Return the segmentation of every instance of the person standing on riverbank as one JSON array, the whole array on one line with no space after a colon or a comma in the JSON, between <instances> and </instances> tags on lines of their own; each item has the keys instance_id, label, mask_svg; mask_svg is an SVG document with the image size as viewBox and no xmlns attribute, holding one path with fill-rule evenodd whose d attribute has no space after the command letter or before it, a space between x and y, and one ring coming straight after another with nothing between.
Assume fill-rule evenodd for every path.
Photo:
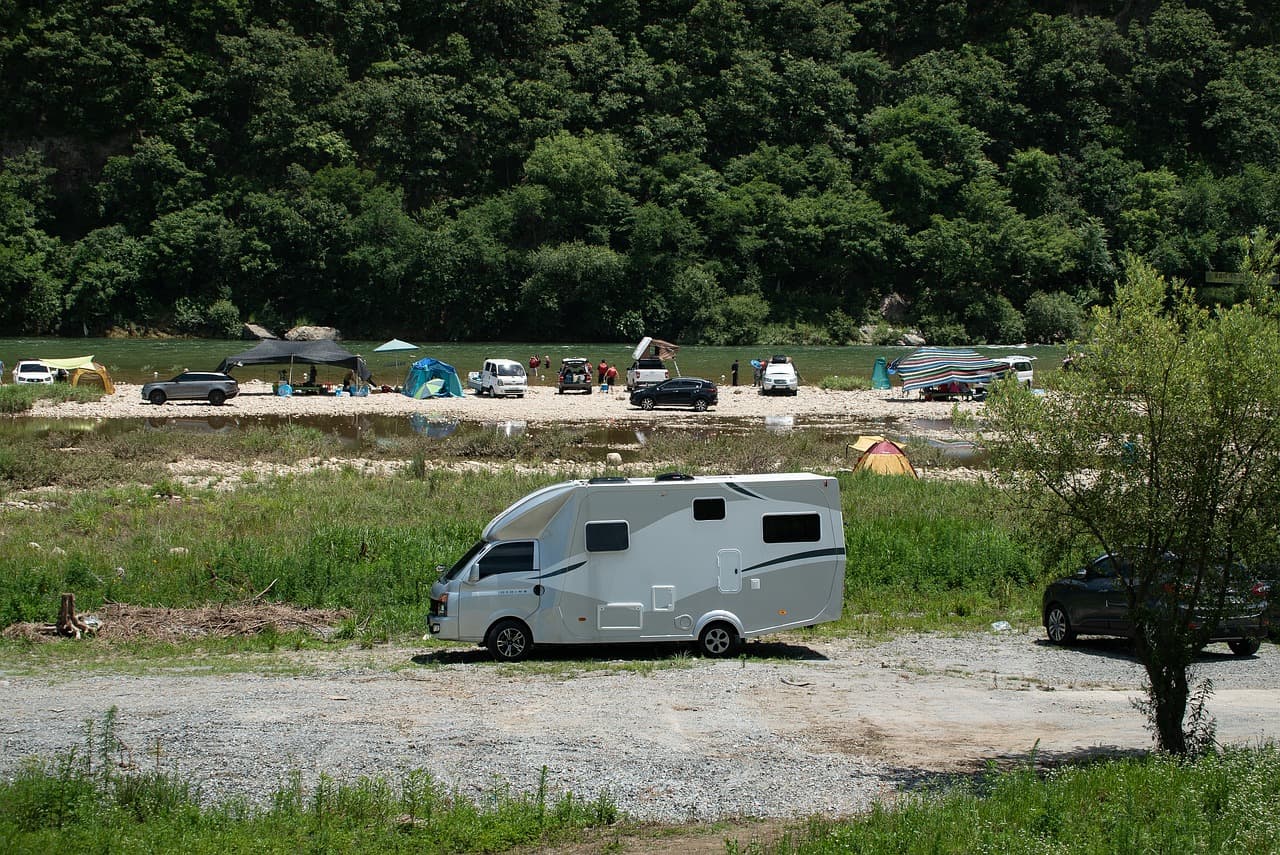
<instances>
[{"instance_id":1,"label":"person standing on riverbank","mask_svg":"<svg viewBox=\"0 0 1280 855\"><path fill-rule=\"evenodd\" d=\"M731 366L731 383L733 387L737 387L739 384L739 361L735 358Z\"/></svg>"}]
</instances>

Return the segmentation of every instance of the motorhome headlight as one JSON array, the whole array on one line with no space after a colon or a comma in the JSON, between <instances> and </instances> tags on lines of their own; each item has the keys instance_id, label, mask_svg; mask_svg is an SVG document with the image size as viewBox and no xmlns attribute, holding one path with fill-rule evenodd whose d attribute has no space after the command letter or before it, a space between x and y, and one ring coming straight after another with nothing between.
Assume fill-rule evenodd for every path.
<instances>
[{"instance_id":1,"label":"motorhome headlight","mask_svg":"<svg viewBox=\"0 0 1280 855\"><path fill-rule=\"evenodd\" d=\"M449 595L447 591L442 593L431 601L432 607L431 612L437 616L447 616L447 604Z\"/></svg>"}]
</instances>

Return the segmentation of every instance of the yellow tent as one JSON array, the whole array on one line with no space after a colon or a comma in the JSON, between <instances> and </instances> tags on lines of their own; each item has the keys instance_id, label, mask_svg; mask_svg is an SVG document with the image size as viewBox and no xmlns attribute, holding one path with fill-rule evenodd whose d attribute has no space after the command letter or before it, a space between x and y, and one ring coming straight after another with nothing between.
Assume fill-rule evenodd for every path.
<instances>
[{"instance_id":1,"label":"yellow tent","mask_svg":"<svg viewBox=\"0 0 1280 855\"><path fill-rule=\"evenodd\" d=\"M69 383L73 386L77 385L81 377L85 374L91 374L97 376L102 382L106 394L114 394L115 390L106 368L100 364L94 362L92 356L58 359L40 359L41 362L55 369L62 369L69 372Z\"/></svg>"},{"instance_id":2,"label":"yellow tent","mask_svg":"<svg viewBox=\"0 0 1280 855\"><path fill-rule=\"evenodd\" d=\"M885 441L886 437L879 435L860 435L854 443L848 445L846 449L846 459L849 451L855 452L859 456L877 443Z\"/></svg>"},{"instance_id":3,"label":"yellow tent","mask_svg":"<svg viewBox=\"0 0 1280 855\"><path fill-rule=\"evenodd\" d=\"M855 472L862 470L889 475L908 475L914 478L918 476L901 447L888 439L881 439L864 450L853 468Z\"/></svg>"}]
</instances>

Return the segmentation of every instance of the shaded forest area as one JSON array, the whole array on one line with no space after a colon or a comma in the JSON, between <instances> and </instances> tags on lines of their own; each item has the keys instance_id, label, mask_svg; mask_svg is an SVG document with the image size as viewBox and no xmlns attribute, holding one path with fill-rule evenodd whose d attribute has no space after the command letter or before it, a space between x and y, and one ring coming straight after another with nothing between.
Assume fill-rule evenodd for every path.
<instances>
[{"instance_id":1,"label":"shaded forest area","mask_svg":"<svg viewBox=\"0 0 1280 855\"><path fill-rule=\"evenodd\" d=\"M1165 274L1193 282L1207 301L1232 301L1231 287L1206 287L1205 271L1237 269L1239 236L1280 223L1280 14L1272 0L1065 2L929 0L331 0L16 0L0 7L0 333L75 335L113 330L221 335L249 319L274 327L323 322L354 336L404 334L426 339L631 340L646 332L693 344L846 342L883 316L918 327L931 342L1053 340L1074 334L1089 303L1106 300L1124 253L1140 253Z\"/></svg>"}]
</instances>

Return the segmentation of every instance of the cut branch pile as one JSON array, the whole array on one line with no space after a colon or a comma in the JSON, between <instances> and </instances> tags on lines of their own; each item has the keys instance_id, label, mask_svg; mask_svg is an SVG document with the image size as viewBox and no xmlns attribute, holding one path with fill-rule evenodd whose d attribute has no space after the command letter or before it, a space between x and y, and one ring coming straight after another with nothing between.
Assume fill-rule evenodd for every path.
<instances>
[{"instance_id":1,"label":"cut branch pile","mask_svg":"<svg viewBox=\"0 0 1280 855\"><path fill-rule=\"evenodd\" d=\"M348 610L303 609L280 603L261 602L255 599L239 603L214 605L186 609L136 606L120 603L107 604L93 614L102 622L96 633L98 638L113 640L135 640L178 641L205 638L224 638L257 635L266 632L286 633L297 631L320 637L331 636L334 627L352 615ZM57 624L22 623L9 626L0 634L9 639L38 641L67 636L79 637L88 627L84 621L85 615L74 615L74 597L68 605L65 595ZM72 622L66 621L68 607Z\"/></svg>"}]
</instances>

